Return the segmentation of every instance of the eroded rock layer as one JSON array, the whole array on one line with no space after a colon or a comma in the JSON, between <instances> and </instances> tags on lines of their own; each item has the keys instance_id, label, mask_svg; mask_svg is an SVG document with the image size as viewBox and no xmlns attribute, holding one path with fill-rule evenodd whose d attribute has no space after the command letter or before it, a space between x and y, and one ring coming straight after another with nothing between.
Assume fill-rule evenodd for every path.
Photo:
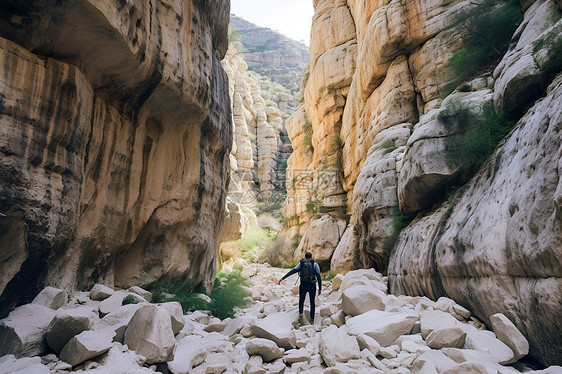
<instances>
[{"instance_id":1,"label":"eroded rock layer","mask_svg":"<svg viewBox=\"0 0 562 374\"><path fill-rule=\"evenodd\" d=\"M311 45L311 65L303 102L286 124L295 150L289 162L287 182L289 196L284 212L287 223L284 259L290 264L309 249L333 270L343 272L366 266L389 272L392 292L436 297L447 296L474 311L486 323L495 312L505 311L531 342L531 356L546 364L562 363L557 339L562 329L555 316L561 304L560 241L560 216L556 207L560 152L557 130L560 126L558 82L549 86L561 70L552 57L560 44L561 2L550 0L524 1L519 8L523 20L512 37L508 51L495 62L453 89L449 86L456 78L449 62L453 55L464 48L462 28L454 26L458 13L486 5L469 1L362 1L316 0ZM447 160L447 139L456 139L470 124L452 110L464 106L481 114L488 107L519 122L494 157L460 193L454 207L447 200L447 189L459 184L461 172Z\"/></svg>"},{"instance_id":2,"label":"eroded rock layer","mask_svg":"<svg viewBox=\"0 0 562 374\"><path fill-rule=\"evenodd\" d=\"M20 219L27 227L27 257L15 275L7 283L2 278L2 314L15 305L32 297L44 283L66 287L83 287L98 281L123 287L135 284L147 285L166 278L182 278L188 286L211 286L215 273L215 256L222 224L228 177L228 159L232 142L231 114L227 78L219 60L226 54L229 1L158 1L75 1L18 1L0 5L1 134L0 139L0 213ZM2 273L17 266L1 258ZM0 235L16 235L11 230Z\"/></svg>"}]
</instances>

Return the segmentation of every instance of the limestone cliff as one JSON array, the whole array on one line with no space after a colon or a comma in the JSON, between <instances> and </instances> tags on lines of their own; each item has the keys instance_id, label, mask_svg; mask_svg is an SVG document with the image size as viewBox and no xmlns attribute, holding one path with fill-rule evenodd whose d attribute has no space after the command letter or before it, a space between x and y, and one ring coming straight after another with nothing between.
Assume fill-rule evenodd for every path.
<instances>
[{"instance_id":1,"label":"limestone cliff","mask_svg":"<svg viewBox=\"0 0 562 374\"><path fill-rule=\"evenodd\" d=\"M51 1L4 1L0 6L0 159L0 231L1 315L18 303L30 300L45 284L64 287L83 287L99 282L120 286L147 285L162 279L179 278L189 287L211 287L215 274L216 249L222 225L228 178L228 160L233 138L227 78L219 60L226 54L230 2L221 0L207 1ZM5 249L8 240L15 245Z\"/></svg>"},{"instance_id":2,"label":"limestone cliff","mask_svg":"<svg viewBox=\"0 0 562 374\"><path fill-rule=\"evenodd\" d=\"M560 78L552 80L561 70L551 57L560 50L561 2L548 0L522 1L523 20L513 35L507 53L459 83L449 62L465 46L463 27L455 27L459 13L486 5L468 1L368 1L316 0L312 32L310 73L304 93L305 100L286 123L295 150L289 161L288 198L284 213L288 224L284 257L289 264L310 249L324 268L342 272L359 267L372 267L389 273L391 292L434 297L448 296L475 312L486 323L495 312L504 311L525 334L531 345L531 356L546 364L562 363L559 337L562 328L555 317L562 302L562 267L559 261L562 219L558 208L560 144ZM448 139L457 139L470 124L454 108L464 105L481 113L490 106L518 122L488 162L454 197L447 200L447 188L460 185L462 168L453 166L447 159ZM451 82L458 88L451 93Z\"/></svg>"}]
</instances>

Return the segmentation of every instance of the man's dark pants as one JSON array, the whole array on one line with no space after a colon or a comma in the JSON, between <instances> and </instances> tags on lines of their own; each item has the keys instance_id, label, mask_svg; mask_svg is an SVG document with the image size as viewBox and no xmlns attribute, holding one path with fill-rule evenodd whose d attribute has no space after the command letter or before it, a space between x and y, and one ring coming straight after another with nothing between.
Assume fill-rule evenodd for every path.
<instances>
[{"instance_id":1,"label":"man's dark pants","mask_svg":"<svg viewBox=\"0 0 562 374\"><path fill-rule=\"evenodd\" d=\"M299 288L299 314L303 314L304 304L305 298L308 292L309 296L311 308L310 313L310 318L314 320L315 310L316 283L302 282Z\"/></svg>"}]
</instances>

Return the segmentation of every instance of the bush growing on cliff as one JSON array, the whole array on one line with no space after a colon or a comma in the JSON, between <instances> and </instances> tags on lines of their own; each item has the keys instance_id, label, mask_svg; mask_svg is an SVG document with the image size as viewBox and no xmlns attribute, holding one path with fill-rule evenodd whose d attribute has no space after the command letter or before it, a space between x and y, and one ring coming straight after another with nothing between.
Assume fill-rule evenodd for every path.
<instances>
[{"instance_id":1,"label":"bush growing on cliff","mask_svg":"<svg viewBox=\"0 0 562 374\"><path fill-rule=\"evenodd\" d=\"M250 261L256 262L263 258L266 253L273 247L275 240L277 236L277 232L264 228L250 228L242 237L242 238L235 242L235 244L241 253L240 257Z\"/></svg>"},{"instance_id":2,"label":"bush growing on cliff","mask_svg":"<svg viewBox=\"0 0 562 374\"><path fill-rule=\"evenodd\" d=\"M447 138L445 142L446 152L446 161L451 168L459 168L460 183L464 184L470 179L495 150L498 144L510 131L514 123L508 119L504 113L496 111L492 102L485 103L479 111L459 102L451 102L440 114L441 121L455 121L459 129L459 134Z\"/></svg>"},{"instance_id":3,"label":"bush growing on cliff","mask_svg":"<svg viewBox=\"0 0 562 374\"><path fill-rule=\"evenodd\" d=\"M463 40L463 49L454 54L448 63L455 73L456 78L446 89L446 94L452 92L457 85L464 80L476 75L484 69L500 60L508 49L511 38L523 18L521 7L517 0L500 1L486 0L481 4L465 11L460 12L455 19L454 27L460 30Z\"/></svg>"},{"instance_id":4,"label":"bush growing on cliff","mask_svg":"<svg viewBox=\"0 0 562 374\"><path fill-rule=\"evenodd\" d=\"M384 244L383 248L389 253L394 247L402 230L408 226L416 216L414 214L406 215L401 212L398 204L394 208L393 218L391 224L391 235L387 239Z\"/></svg>"}]
</instances>

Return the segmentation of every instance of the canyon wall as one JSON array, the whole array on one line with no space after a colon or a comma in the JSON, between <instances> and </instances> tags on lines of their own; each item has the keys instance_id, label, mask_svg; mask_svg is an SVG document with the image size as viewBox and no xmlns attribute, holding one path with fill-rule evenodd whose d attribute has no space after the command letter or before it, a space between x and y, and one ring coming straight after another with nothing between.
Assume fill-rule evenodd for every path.
<instances>
[{"instance_id":1,"label":"canyon wall","mask_svg":"<svg viewBox=\"0 0 562 374\"><path fill-rule=\"evenodd\" d=\"M510 317L530 341L532 357L545 364L561 364L559 337L562 329L556 317L562 304L561 240L559 203L560 117L560 67L550 62L560 43L561 3L551 0L524 1L521 5L524 16L500 62L484 68L459 83L448 61L464 48L462 28L454 25L458 13L483 5L468 1L393 1L316 0L312 32L310 73L304 92L305 101L286 122L294 148L287 175L288 198L284 212L287 223L282 257L286 263L294 263L309 249L325 270L344 271L369 266L388 273L392 293L451 297L474 312L488 324L490 315L501 311ZM461 169L447 162L447 139L459 136L468 125L454 108L464 105L481 113L488 105L518 122L485 166L451 198L446 191L459 185ZM451 94L452 81L457 88Z\"/></svg>"},{"instance_id":2,"label":"canyon wall","mask_svg":"<svg viewBox=\"0 0 562 374\"><path fill-rule=\"evenodd\" d=\"M97 282L123 287L151 284L168 279L179 279L188 287L211 287L215 276L217 246L223 223L232 136L231 114L227 77L220 63L228 47L229 2L221 0L207 1L57 1L44 0L35 2L15 1L0 4L0 159L0 224L4 228L0 233L1 315L21 302L28 302L45 284L67 288L86 288Z\"/></svg>"}]
</instances>

